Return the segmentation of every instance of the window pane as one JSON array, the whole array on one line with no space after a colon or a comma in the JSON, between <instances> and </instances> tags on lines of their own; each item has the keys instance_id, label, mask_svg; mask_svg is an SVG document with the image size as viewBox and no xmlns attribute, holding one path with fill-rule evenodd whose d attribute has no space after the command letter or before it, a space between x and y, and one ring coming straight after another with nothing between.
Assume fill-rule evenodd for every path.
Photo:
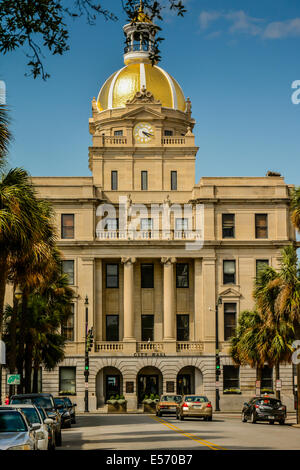
<instances>
[{"instance_id":1,"label":"window pane","mask_svg":"<svg viewBox=\"0 0 300 470\"><path fill-rule=\"evenodd\" d=\"M189 265L186 263L177 263L176 266L176 287L179 288L188 288L189 286Z\"/></svg>"},{"instance_id":2,"label":"window pane","mask_svg":"<svg viewBox=\"0 0 300 470\"><path fill-rule=\"evenodd\" d=\"M171 190L177 190L177 171L171 171Z\"/></svg>"},{"instance_id":3,"label":"window pane","mask_svg":"<svg viewBox=\"0 0 300 470\"><path fill-rule=\"evenodd\" d=\"M224 284L233 283L234 285L235 281L236 265L234 260L232 261L227 260L223 262L223 282Z\"/></svg>"},{"instance_id":4,"label":"window pane","mask_svg":"<svg viewBox=\"0 0 300 470\"><path fill-rule=\"evenodd\" d=\"M123 130L117 130L115 131L114 132L114 136L123 136Z\"/></svg>"},{"instance_id":5,"label":"window pane","mask_svg":"<svg viewBox=\"0 0 300 470\"><path fill-rule=\"evenodd\" d=\"M142 315L142 341L154 341L154 315Z\"/></svg>"},{"instance_id":6,"label":"window pane","mask_svg":"<svg viewBox=\"0 0 300 470\"><path fill-rule=\"evenodd\" d=\"M171 130L164 130L164 135L167 136L173 136L173 131Z\"/></svg>"},{"instance_id":7,"label":"window pane","mask_svg":"<svg viewBox=\"0 0 300 470\"><path fill-rule=\"evenodd\" d=\"M119 286L119 265L117 264L107 264L106 267L106 287L109 288L118 288Z\"/></svg>"},{"instance_id":8,"label":"window pane","mask_svg":"<svg viewBox=\"0 0 300 470\"><path fill-rule=\"evenodd\" d=\"M233 214L222 214L222 222L223 238L234 238L235 236L235 215Z\"/></svg>"},{"instance_id":9,"label":"window pane","mask_svg":"<svg viewBox=\"0 0 300 470\"><path fill-rule=\"evenodd\" d=\"M177 341L189 341L189 315L177 315Z\"/></svg>"},{"instance_id":10,"label":"window pane","mask_svg":"<svg viewBox=\"0 0 300 470\"><path fill-rule=\"evenodd\" d=\"M234 389L239 389L239 367L231 366L223 366L223 382L224 392L225 390Z\"/></svg>"},{"instance_id":11,"label":"window pane","mask_svg":"<svg viewBox=\"0 0 300 470\"><path fill-rule=\"evenodd\" d=\"M111 174L111 189L113 190L117 190L118 188L118 172L116 171L112 171Z\"/></svg>"},{"instance_id":12,"label":"window pane","mask_svg":"<svg viewBox=\"0 0 300 470\"><path fill-rule=\"evenodd\" d=\"M152 264L142 264L141 267L141 287L144 288L153 288L154 286L154 265Z\"/></svg>"},{"instance_id":13,"label":"window pane","mask_svg":"<svg viewBox=\"0 0 300 470\"><path fill-rule=\"evenodd\" d=\"M74 260L63 260L62 263L62 273L67 275L68 277L68 281L70 285L74 285Z\"/></svg>"},{"instance_id":14,"label":"window pane","mask_svg":"<svg viewBox=\"0 0 300 470\"><path fill-rule=\"evenodd\" d=\"M184 218L176 218L175 223L175 229L178 230L182 231L184 230L188 230L188 219Z\"/></svg>"},{"instance_id":15,"label":"window pane","mask_svg":"<svg viewBox=\"0 0 300 470\"><path fill-rule=\"evenodd\" d=\"M62 336L68 341L74 341L74 304L72 304L71 307L71 312L67 319L63 322L62 327Z\"/></svg>"},{"instance_id":16,"label":"window pane","mask_svg":"<svg viewBox=\"0 0 300 470\"><path fill-rule=\"evenodd\" d=\"M256 276L258 276L259 271L266 266L269 266L269 260L256 260Z\"/></svg>"},{"instance_id":17,"label":"window pane","mask_svg":"<svg viewBox=\"0 0 300 470\"><path fill-rule=\"evenodd\" d=\"M141 220L141 230L152 230L153 228L153 219L149 218L150 219L144 219L146 218L142 219Z\"/></svg>"},{"instance_id":18,"label":"window pane","mask_svg":"<svg viewBox=\"0 0 300 470\"><path fill-rule=\"evenodd\" d=\"M255 217L255 226L256 238L268 238L268 218L267 214L256 214Z\"/></svg>"},{"instance_id":19,"label":"window pane","mask_svg":"<svg viewBox=\"0 0 300 470\"><path fill-rule=\"evenodd\" d=\"M105 229L110 230L118 230L119 220L116 218L109 218L106 220Z\"/></svg>"},{"instance_id":20,"label":"window pane","mask_svg":"<svg viewBox=\"0 0 300 470\"><path fill-rule=\"evenodd\" d=\"M146 171L142 171L141 174L141 189L143 190L147 190L148 188L148 172Z\"/></svg>"},{"instance_id":21,"label":"window pane","mask_svg":"<svg viewBox=\"0 0 300 470\"><path fill-rule=\"evenodd\" d=\"M76 393L76 368L74 367L60 367L59 370L59 394L62 395L75 395Z\"/></svg>"},{"instance_id":22,"label":"window pane","mask_svg":"<svg viewBox=\"0 0 300 470\"><path fill-rule=\"evenodd\" d=\"M70 239L74 238L74 215L72 214L62 214L61 223L61 238L66 239Z\"/></svg>"},{"instance_id":23,"label":"window pane","mask_svg":"<svg viewBox=\"0 0 300 470\"><path fill-rule=\"evenodd\" d=\"M261 389L268 389L273 390L273 368L266 366L264 366L262 370L261 385Z\"/></svg>"},{"instance_id":24,"label":"window pane","mask_svg":"<svg viewBox=\"0 0 300 470\"><path fill-rule=\"evenodd\" d=\"M106 341L119 341L119 316L117 315L107 315L106 318Z\"/></svg>"},{"instance_id":25,"label":"window pane","mask_svg":"<svg viewBox=\"0 0 300 470\"><path fill-rule=\"evenodd\" d=\"M236 303L225 303L224 306L224 340L226 341L228 340L234 335L236 327Z\"/></svg>"}]
</instances>

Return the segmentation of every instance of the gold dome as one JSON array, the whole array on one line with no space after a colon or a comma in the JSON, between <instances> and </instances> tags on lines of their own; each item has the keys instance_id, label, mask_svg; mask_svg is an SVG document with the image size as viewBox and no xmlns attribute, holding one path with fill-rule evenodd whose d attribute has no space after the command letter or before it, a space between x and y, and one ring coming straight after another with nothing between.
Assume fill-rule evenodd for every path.
<instances>
[{"instance_id":1,"label":"gold dome","mask_svg":"<svg viewBox=\"0 0 300 470\"><path fill-rule=\"evenodd\" d=\"M177 81L161 68L147 63L133 63L126 66L113 74L105 83L101 89L97 99L97 104L99 111L116 108L125 107L127 101L134 98L135 94L145 88L153 94L155 99L160 101L163 107L175 109L185 112L186 108L186 101L182 90Z\"/></svg>"}]
</instances>

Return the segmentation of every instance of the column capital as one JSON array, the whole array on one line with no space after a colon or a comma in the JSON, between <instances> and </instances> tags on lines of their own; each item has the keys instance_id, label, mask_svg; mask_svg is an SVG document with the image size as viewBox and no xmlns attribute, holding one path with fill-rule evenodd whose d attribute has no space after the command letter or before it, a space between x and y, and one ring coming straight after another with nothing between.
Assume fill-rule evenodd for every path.
<instances>
[{"instance_id":1,"label":"column capital","mask_svg":"<svg viewBox=\"0 0 300 470\"><path fill-rule=\"evenodd\" d=\"M161 263L167 265L173 264L176 263L177 259L174 257L162 257L161 259Z\"/></svg>"},{"instance_id":2,"label":"column capital","mask_svg":"<svg viewBox=\"0 0 300 470\"><path fill-rule=\"evenodd\" d=\"M128 265L129 264L134 264L136 262L136 258L134 257L122 257L121 259L121 263L124 264Z\"/></svg>"}]
</instances>

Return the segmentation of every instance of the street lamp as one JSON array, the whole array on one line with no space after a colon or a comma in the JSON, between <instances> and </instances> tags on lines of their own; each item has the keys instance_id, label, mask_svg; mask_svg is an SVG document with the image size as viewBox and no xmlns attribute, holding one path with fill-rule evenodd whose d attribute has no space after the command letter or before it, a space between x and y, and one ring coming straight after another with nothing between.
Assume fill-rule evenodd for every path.
<instances>
[{"instance_id":1,"label":"street lamp","mask_svg":"<svg viewBox=\"0 0 300 470\"><path fill-rule=\"evenodd\" d=\"M89 353L87 344L88 336L88 304L89 306L88 296L86 295L85 301L84 306L85 304L85 368L84 372L85 380L85 400L84 398L85 404L85 412L89 412L89 402L88 387L89 367Z\"/></svg>"},{"instance_id":2,"label":"street lamp","mask_svg":"<svg viewBox=\"0 0 300 470\"><path fill-rule=\"evenodd\" d=\"M217 385L219 382L219 377L221 373L220 367L219 346L218 316L219 308L222 304L222 299L219 295L216 305L215 312L215 338L216 360L216 411L220 411L220 401L219 386Z\"/></svg>"}]
</instances>

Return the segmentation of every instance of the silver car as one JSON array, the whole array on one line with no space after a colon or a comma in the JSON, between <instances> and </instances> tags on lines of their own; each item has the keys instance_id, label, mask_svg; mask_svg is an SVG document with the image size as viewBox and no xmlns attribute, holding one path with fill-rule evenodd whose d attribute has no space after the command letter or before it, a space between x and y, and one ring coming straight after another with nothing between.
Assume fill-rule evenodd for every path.
<instances>
[{"instance_id":1,"label":"silver car","mask_svg":"<svg viewBox=\"0 0 300 470\"><path fill-rule=\"evenodd\" d=\"M35 432L41 425L35 424L30 426L24 414L19 410L14 410L9 409L0 411L0 450L37 450L37 442Z\"/></svg>"}]
</instances>

